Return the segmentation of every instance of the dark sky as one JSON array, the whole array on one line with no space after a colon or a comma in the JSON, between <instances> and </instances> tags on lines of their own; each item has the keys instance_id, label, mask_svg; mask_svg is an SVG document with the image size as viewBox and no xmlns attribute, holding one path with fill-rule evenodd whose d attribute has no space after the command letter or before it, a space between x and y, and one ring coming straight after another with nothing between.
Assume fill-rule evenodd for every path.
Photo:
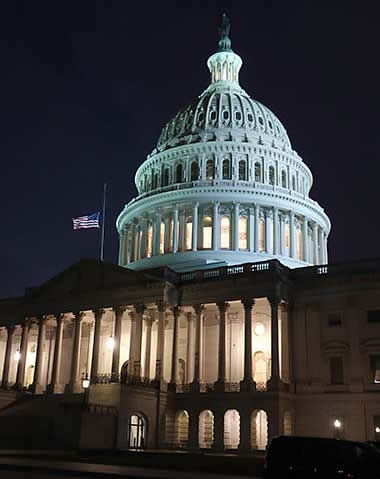
<instances>
[{"instance_id":1,"label":"dark sky","mask_svg":"<svg viewBox=\"0 0 380 479\"><path fill-rule=\"evenodd\" d=\"M82 257L98 257L100 235L97 230L72 231L71 217L100 210L104 180L108 183L105 260L117 262L118 241L115 226L116 215L135 194L134 172L153 148L166 121L208 86L209 75L206 63L208 56L216 51L218 25L223 9L230 15L232 47L244 59L239 82L250 95L272 109L286 127L294 148L312 170L315 182L310 195L324 207L333 224L329 242L330 263L379 256L379 120L380 103L379 46L379 1L276 1L130 2L126 0L24 1L1 1L0 12L1 59L0 100L1 142L1 202L0 297L22 294L25 287L40 284Z\"/></svg>"}]
</instances>

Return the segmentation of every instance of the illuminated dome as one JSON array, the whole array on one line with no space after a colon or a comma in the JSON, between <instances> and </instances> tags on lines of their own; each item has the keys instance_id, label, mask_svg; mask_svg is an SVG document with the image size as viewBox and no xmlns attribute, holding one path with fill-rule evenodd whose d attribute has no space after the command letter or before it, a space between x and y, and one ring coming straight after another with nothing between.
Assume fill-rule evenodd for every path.
<instances>
[{"instance_id":1,"label":"illuminated dome","mask_svg":"<svg viewBox=\"0 0 380 479\"><path fill-rule=\"evenodd\" d=\"M228 19L224 16L218 51L209 58L207 63L211 74L211 83L196 101L181 111L163 127L156 147L137 171L135 180L139 195L126 205L116 221L120 238L119 265L134 269L148 269L164 266L180 271L277 259L289 267L296 267L327 263L327 238L330 231L330 221L320 206L308 196L313 182L311 171L293 149L285 129L277 117L266 107L248 95L239 85L239 72L243 60L231 50Z\"/></svg>"}]
</instances>

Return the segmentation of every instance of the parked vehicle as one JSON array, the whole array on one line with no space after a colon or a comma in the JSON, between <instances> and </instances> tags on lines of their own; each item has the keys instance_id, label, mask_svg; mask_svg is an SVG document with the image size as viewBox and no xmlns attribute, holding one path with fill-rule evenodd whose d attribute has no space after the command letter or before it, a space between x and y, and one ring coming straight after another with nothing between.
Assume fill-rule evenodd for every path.
<instances>
[{"instance_id":1,"label":"parked vehicle","mask_svg":"<svg viewBox=\"0 0 380 479\"><path fill-rule=\"evenodd\" d=\"M336 479L380 479L380 451L370 444L366 443L334 439L290 436L280 436L272 440L268 449L266 464L266 478L299 478L306 479L311 478Z\"/></svg>"}]
</instances>

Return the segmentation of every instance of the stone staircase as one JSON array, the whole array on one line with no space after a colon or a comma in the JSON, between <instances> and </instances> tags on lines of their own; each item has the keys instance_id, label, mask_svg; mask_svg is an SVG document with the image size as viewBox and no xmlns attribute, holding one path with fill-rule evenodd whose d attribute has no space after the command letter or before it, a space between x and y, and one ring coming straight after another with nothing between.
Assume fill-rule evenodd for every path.
<instances>
[{"instance_id":1,"label":"stone staircase","mask_svg":"<svg viewBox=\"0 0 380 479\"><path fill-rule=\"evenodd\" d=\"M9 391L0 389L0 410L8 406L17 400L17 393L14 391Z\"/></svg>"}]
</instances>

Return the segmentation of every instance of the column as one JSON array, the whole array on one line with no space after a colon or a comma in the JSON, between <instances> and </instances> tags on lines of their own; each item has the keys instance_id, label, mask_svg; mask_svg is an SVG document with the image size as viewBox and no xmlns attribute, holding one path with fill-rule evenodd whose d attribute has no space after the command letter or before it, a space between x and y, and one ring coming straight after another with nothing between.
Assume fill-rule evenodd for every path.
<instances>
[{"instance_id":1,"label":"column","mask_svg":"<svg viewBox=\"0 0 380 479\"><path fill-rule=\"evenodd\" d=\"M62 354L62 344L63 338L65 314L58 314L56 317L56 333L53 364L51 383L47 387L47 392L52 393L63 393L63 386L60 381L61 358Z\"/></svg>"},{"instance_id":2,"label":"column","mask_svg":"<svg viewBox=\"0 0 380 479\"><path fill-rule=\"evenodd\" d=\"M118 263L120 266L124 266L125 264L125 259L126 239L126 233L124 229L122 229L119 234L119 254Z\"/></svg>"},{"instance_id":3,"label":"column","mask_svg":"<svg viewBox=\"0 0 380 479\"><path fill-rule=\"evenodd\" d=\"M173 250L172 248L173 253L176 253L178 250L178 204L176 204L173 213Z\"/></svg>"},{"instance_id":4,"label":"column","mask_svg":"<svg viewBox=\"0 0 380 479\"><path fill-rule=\"evenodd\" d=\"M141 362L142 340L142 329L143 315L146 307L142 304L138 304L140 305L135 305L136 327L135 333L136 335L135 339L134 358L134 375L141 378Z\"/></svg>"},{"instance_id":5,"label":"column","mask_svg":"<svg viewBox=\"0 0 380 479\"><path fill-rule=\"evenodd\" d=\"M94 340L92 360L91 369L91 383L96 384L98 380L99 371L100 349L101 335L101 331L102 319L105 313L104 309L97 309L93 311L94 317Z\"/></svg>"},{"instance_id":6,"label":"column","mask_svg":"<svg viewBox=\"0 0 380 479\"><path fill-rule=\"evenodd\" d=\"M177 355L178 351L178 334L179 310L176 306L172 311L173 317L173 334L172 351L172 355L171 374L170 385L171 389L175 391L176 387L178 371L178 359Z\"/></svg>"},{"instance_id":7,"label":"column","mask_svg":"<svg viewBox=\"0 0 380 479\"><path fill-rule=\"evenodd\" d=\"M255 203L254 210L255 217L254 224L255 222L254 233L254 250L257 254L259 251L259 223L260 217L259 219L260 211L260 207L256 204Z\"/></svg>"},{"instance_id":8,"label":"column","mask_svg":"<svg viewBox=\"0 0 380 479\"><path fill-rule=\"evenodd\" d=\"M308 220L306 216L305 215L303 222L303 259L305 262L309 262L309 250L308 231Z\"/></svg>"},{"instance_id":9,"label":"column","mask_svg":"<svg viewBox=\"0 0 380 479\"><path fill-rule=\"evenodd\" d=\"M28 345L28 338L30 327L30 320L25 318L22 328L22 333L20 349L20 358L18 362L17 368L16 383L16 389L20 390L24 389L25 372L26 362L27 349Z\"/></svg>"},{"instance_id":10,"label":"column","mask_svg":"<svg viewBox=\"0 0 380 479\"><path fill-rule=\"evenodd\" d=\"M44 356L43 352L44 344L46 333L46 328L47 318L44 316L38 319L38 339L36 357L36 362L35 367L34 378L33 383L31 387L32 392L39 394L43 393L42 378L42 372Z\"/></svg>"},{"instance_id":11,"label":"column","mask_svg":"<svg viewBox=\"0 0 380 479\"><path fill-rule=\"evenodd\" d=\"M82 331L82 321L84 317L84 313L79 311L74 313L73 323L74 325L74 339L72 360L70 381L66 388L68 393L78 393L82 392L82 388L81 379L79 376L80 356L80 351Z\"/></svg>"},{"instance_id":12,"label":"column","mask_svg":"<svg viewBox=\"0 0 380 479\"><path fill-rule=\"evenodd\" d=\"M249 241L248 248L249 246L249 251L252 252L254 251L254 208L250 207L249 208L248 227Z\"/></svg>"},{"instance_id":13,"label":"column","mask_svg":"<svg viewBox=\"0 0 380 479\"><path fill-rule=\"evenodd\" d=\"M218 377L217 382L215 385L216 390L224 391L224 387L226 380L226 311L228 307L228 303L222 302L216 304L219 311L219 332L218 355Z\"/></svg>"},{"instance_id":14,"label":"column","mask_svg":"<svg viewBox=\"0 0 380 479\"><path fill-rule=\"evenodd\" d=\"M328 255L327 238L327 233L324 233L323 236L323 240L324 258L324 264L328 264Z\"/></svg>"},{"instance_id":15,"label":"column","mask_svg":"<svg viewBox=\"0 0 380 479\"><path fill-rule=\"evenodd\" d=\"M146 318L145 322L146 326L146 342L145 355L144 372L144 376L147 378L151 377L150 376L151 354L151 343L152 331L153 319L149 317L150 318Z\"/></svg>"},{"instance_id":16,"label":"column","mask_svg":"<svg viewBox=\"0 0 380 479\"><path fill-rule=\"evenodd\" d=\"M214 202L213 205L213 229L212 244L212 248L214 251L219 249L220 241L220 236L219 215L219 202Z\"/></svg>"},{"instance_id":17,"label":"column","mask_svg":"<svg viewBox=\"0 0 380 479\"><path fill-rule=\"evenodd\" d=\"M315 265L319 264L318 251L318 225L317 223L313 223L313 255L314 263Z\"/></svg>"},{"instance_id":18,"label":"column","mask_svg":"<svg viewBox=\"0 0 380 479\"><path fill-rule=\"evenodd\" d=\"M136 316L135 311L131 311L130 316L131 321L130 338L129 350L128 365L128 375L133 377L134 373L134 362L135 358L136 340Z\"/></svg>"},{"instance_id":19,"label":"column","mask_svg":"<svg viewBox=\"0 0 380 479\"><path fill-rule=\"evenodd\" d=\"M200 203L197 202L193 203L192 216L192 249L193 251L197 251L198 239L198 212L199 204Z\"/></svg>"},{"instance_id":20,"label":"column","mask_svg":"<svg viewBox=\"0 0 380 479\"><path fill-rule=\"evenodd\" d=\"M272 254L273 250L273 238L272 217L272 212L270 209L266 209L265 214L265 250L268 254Z\"/></svg>"},{"instance_id":21,"label":"column","mask_svg":"<svg viewBox=\"0 0 380 479\"><path fill-rule=\"evenodd\" d=\"M193 332L192 321L192 313L188 312L190 313L186 313L187 323L187 339L186 360L186 381L184 381L188 384L190 383L191 369L191 346L193 341L193 337L192 330Z\"/></svg>"},{"instance_id":22,"label":"column","mask_svg":"<svg viewBox=\"0 0 380 479\"><path fill-rule=\"evenodd\" d=\"M158 319L157 342L156 367L156 374L155 379L161 381L164 379L164 368L165 334L165 308L163 303L159 302L157 305L158 311Z\"/></svg>"},{"instance_id":23,"label":"column","mask_svg":"<svg viewBox=\"0 0 380 479\"><path fill-rule=\"evenodd\" d=\"M251 418L250 411L241 410L240 413L240 437L239 450L247 453L251 452Z\"/></svg>"},{"instance_id":24,"label":"column","mask_svg":"<svg viewBox=\"0 0 380 479\"><path fill-rule=\"evenodd\" d=\"M239 220L240 206L238 202L234 203L233 224L233 249L236 251L240 250L239 249Z\"/></svg>"},{"instance_id":25,"label":"column","mask_svg":"<svg viewBox=\"0 0 380 479\"><path fill-rule=\"evenodd\" d=\"M280 303L280 299L276 296L272 297L268 297L271 309L271 377L268 382L268 390L277 390L281 387L282 383L280 378L279 355L279 339L278 310Z\"/></svg>"},{"instance_id":26,"label":"column","mask_svg":"<svg viewBox=\"0 0 380 479\"><path fill-rule=\"evenodd\" d=\"M290 243L290 257L295 259L296 255L296 250L295 233L296 235L295 228L295 216L293 211L291 211L289 215L289 223Z\"/></svg>"},{"instance_id":27,"label":"column","mask_svg":"<svg viewBox=\"0 0 380 479\"><path fill-rule=\"evenodd\" d=\"M199 391L200 387L201 377L202 376L201 371L201 335L203 319L203 306L199 304L194 306L194 310L196 315L196 333L195 340L194 363L194 376L192 384L193 391Z\"/></svg>"},{"instance_id":28,"label":"column","mask_svg":"<svg viewBox=\"0 0 380 479\"><path fill-rule=\"evenodd\" d=\"M253 368L252 367L252 308L255 303L254 299L248 299L244 299L241 301L243 305L244 309L244 371L244 375L243 379L240 384L240 391L255 391L255 382L253 381L252 372Z\"/></svg>"},{"instance_id":29,"label":"column","mask_svg":"<svg viewBox=\"0 0 380 479\"><path fill-rule=\"evenodd\" d=\"M273 254L275 255L279 255L279 215L278 208L274 207L276 208L273 208Z\"/></svg>"},{"instance_id":30,"label":"column","mask_svg":"<svg viewBox=\"0 0 380 479\"><path fill-rule=\"evenodd\" d=\"M154 251L153 255L159 255L160 253L160 239L161 219L161 213L159 212L157 213L156 214L156 218L154 228L154 238L153 251Z\"/></svg>"},{"instance_id":31,"label":"column","mask_svg":"<svg viewBox=\"0 0 380 479\"><path fill-rule=\"evenodd\" d=\"M112 354L111 380L111 382L119 382L120 368L120 357L121 341L122 319L123 315L126 310L125 306L115 306L113 309L115 316L114 339L114 346Z\"/></svg>"},{"instance_id":32,"label":"column","mask_svg":"<svg viewBox=\"0 0 380 479\"><path fill-rule=\"evenodd\" d=\"M3 388L7 388L9 384L9 374L11 358L13 341L15 330L15 326L7 326L7 340L5 356L4 363L2 381L2 386Z\"/></svg>"}]
</instances>

